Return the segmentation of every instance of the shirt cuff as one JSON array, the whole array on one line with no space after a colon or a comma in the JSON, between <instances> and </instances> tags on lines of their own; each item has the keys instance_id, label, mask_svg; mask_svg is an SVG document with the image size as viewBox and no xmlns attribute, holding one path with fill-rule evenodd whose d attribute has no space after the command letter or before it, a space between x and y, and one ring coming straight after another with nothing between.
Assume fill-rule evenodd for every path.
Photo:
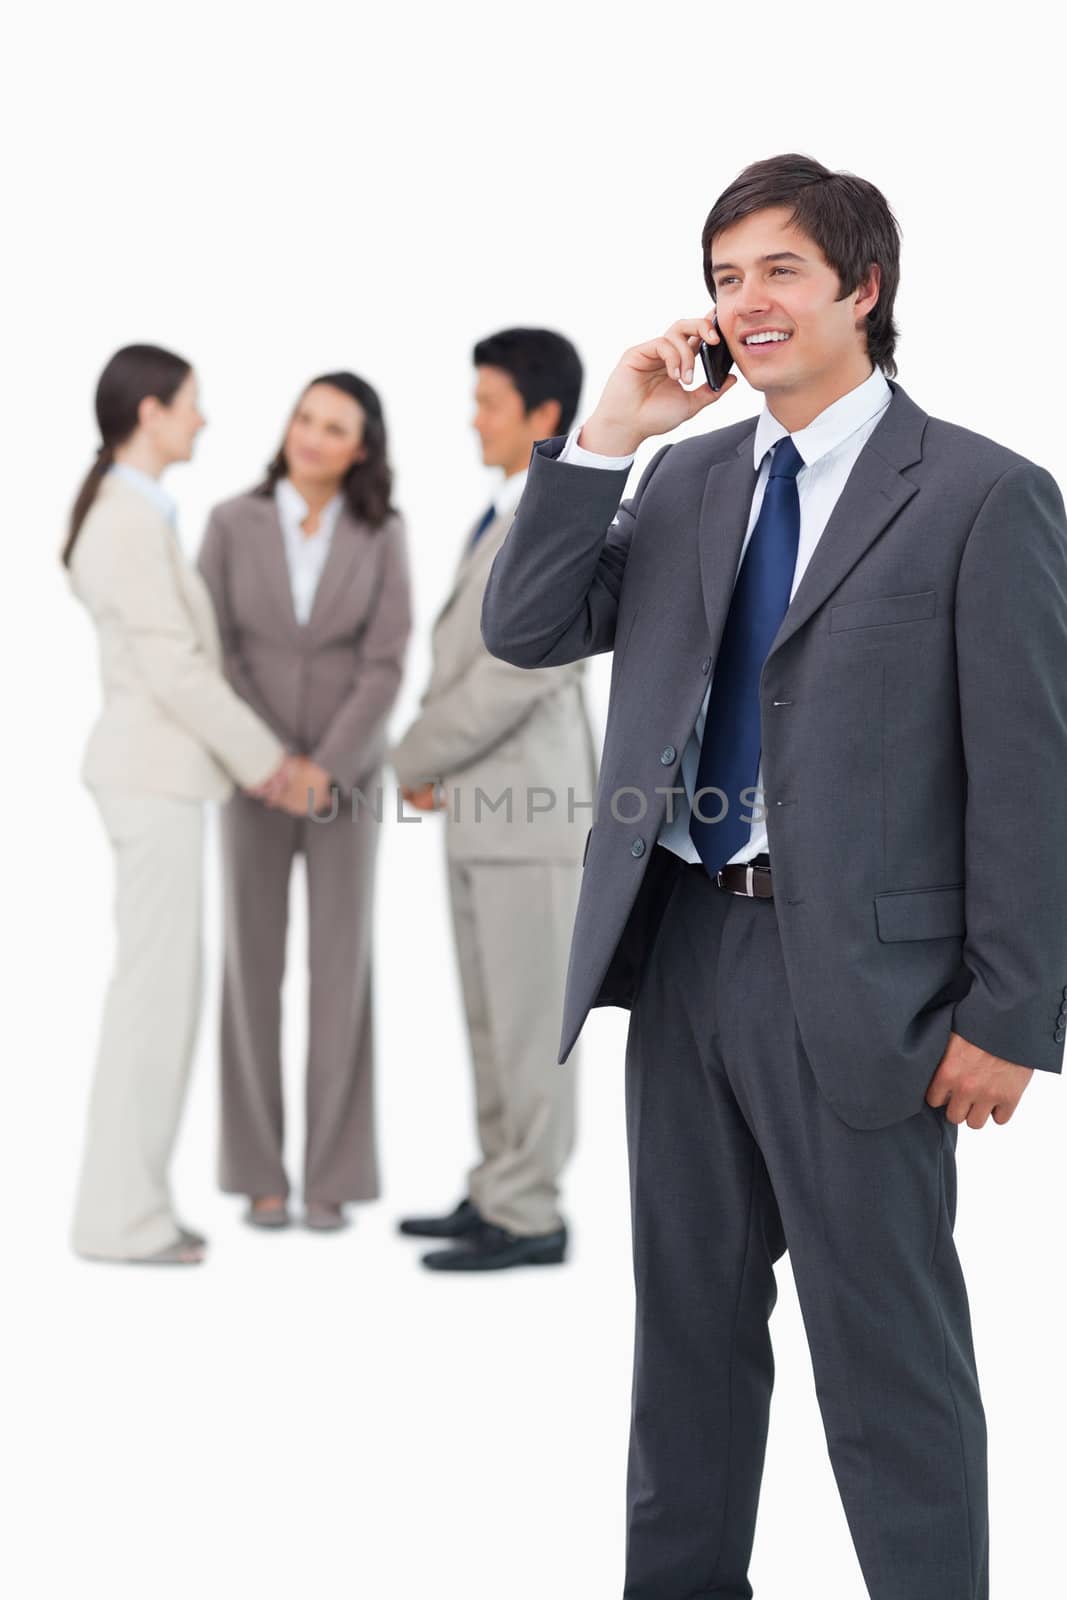
<instances>
[{"instance_id":1,"label":"shirt cuff","mask_svg":"<svg viewBox=\"0 0 1067 1600\"><path fill-rule=\"evenodd\" d=\"M569 435L558 460L564 463L616 471L628 466L635 460L634 454L618 457L608 456L592 452L581 446L577 442L581 427L580 423Z\"/></svg>"}]
</instances>

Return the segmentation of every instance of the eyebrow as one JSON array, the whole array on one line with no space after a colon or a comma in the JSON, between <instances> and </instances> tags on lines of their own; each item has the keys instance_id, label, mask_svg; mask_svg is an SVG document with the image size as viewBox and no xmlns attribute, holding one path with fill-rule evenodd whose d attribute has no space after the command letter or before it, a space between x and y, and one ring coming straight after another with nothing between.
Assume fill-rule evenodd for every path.
<instances>
[{"instance_id":1,"label":"eyebrow","mask_svg":"<svg viewBox=\"0 0 1067 1600\"><path fill-rule=\"evenodd\" d=\"M757 258L757 264L775 261L790 260L804 263L808 259L795 252L786 250L763 255ZM740 270L734 263L712 263L711 271L713 275L724 270Z\"/></svg>"}]
</instances>

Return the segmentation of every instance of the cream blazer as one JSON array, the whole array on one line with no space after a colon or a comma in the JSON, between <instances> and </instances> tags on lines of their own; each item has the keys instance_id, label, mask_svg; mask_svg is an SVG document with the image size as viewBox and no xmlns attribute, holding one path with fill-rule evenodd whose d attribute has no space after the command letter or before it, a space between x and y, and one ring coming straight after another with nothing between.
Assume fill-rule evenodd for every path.
<instances>
[{"instance_id":1,"label":"cream blazer","mask_svg":"<svg viewBox=\"0 0 1067 1600\"><path fill-rule=\"evenodd\" d=\"M97 624L104 706L88 741L80 775L89 786L198 799L226 800L236 783L249 788L265 780L286 753L281 741L232 689L222 673L220 640L209 593L198 573L184 559L176 536L165 516L134 486L113 475L106 476L80 531L68 571L72 589Z\"/></svg>"},{"instance_id":2,"label":"cream blazer","mask_svg":"<svg viewBox=\"0 0 1067 1600\"><path fill-rule=\"evenodd\" d=\"M538 670L521 669L491 655L483 642L480 623L483 594L492 564L508 533L515 512L496 517L472 551L468 539L458 563L452 591L433 624L431 676L414 720L389 755L401 785L414 786L432 779L444 780L447 805L446 850L453 860L581 862L592 813L597 774L597 749L583 693L584 660Z\"/></svg>"}]
</instances>

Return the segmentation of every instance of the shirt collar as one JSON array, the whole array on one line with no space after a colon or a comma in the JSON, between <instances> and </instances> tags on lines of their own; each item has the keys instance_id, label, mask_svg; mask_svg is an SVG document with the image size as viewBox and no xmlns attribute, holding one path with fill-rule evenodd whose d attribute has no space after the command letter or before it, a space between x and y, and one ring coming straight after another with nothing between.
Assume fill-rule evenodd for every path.
<instances>
[{"instance_id":1,"label":"shirt collar","mask_svg":"<svg viewBox=\"0 0 1067 1600\"><path fill-rule=\"evenodd\" d=\"M498 517L508 514L516 508L522 495L528 475L528 469L505 478L493 500L495 511Z\"/></svg>"},{"instance_id":2,"label":"shirt collar","mask_svg":"<svg viewBox=\"0 0 1067 1600\"><path fill-rule=\"evenodd\" d=\"M284 524L303 535L301 526L308 516L309 506L288 477L281 477L275 485L275 499ZM317 534L331 535L343 505L343 496L338 492L322 510Z\"/></svg>"},{"instance_id":3,"label":"shirt collar","mask_svg":"<svg viewBox=\"0 0 1067 1600\"><path fill-rule=\"evenodd\" d=\"M123 462L116 462L109 468L109 473L128 483L152 503L173 527L177 524L177 505L174 499L163 487L160 481L136 466Z\"/></svg>"},{"instance_id":4,"label":"shirt collar","mask_svg":"<svg viewBox=\"0 0 1067 1600\"><path fill-rule=\"evenodd\" d=\"M809 466L831 451L888 405L893 393L880 368L876 366L868 378L822 411L804 428L791 435L805 466ZM754 466L758 470L767 451L789 432L764 405L758 419L754 437Z\"/></svg>"}]
</instances>

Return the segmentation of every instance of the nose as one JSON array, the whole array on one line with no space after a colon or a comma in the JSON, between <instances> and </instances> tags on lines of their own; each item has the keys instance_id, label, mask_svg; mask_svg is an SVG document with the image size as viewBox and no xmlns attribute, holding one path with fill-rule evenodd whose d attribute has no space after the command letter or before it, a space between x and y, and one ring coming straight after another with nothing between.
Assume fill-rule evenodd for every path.
<instances>
[{"instance_id":1,"label":"nose","mask_svg":"<svg viewBox=\"0 0 1067 1600\"><path fill-rule=\"evenodd\" d=\"M756 284L750 290L747 286L733 303L734 312L737 319L743 320L766 314L770 304L769 296Z\"/></svg>"}]
</instances>

